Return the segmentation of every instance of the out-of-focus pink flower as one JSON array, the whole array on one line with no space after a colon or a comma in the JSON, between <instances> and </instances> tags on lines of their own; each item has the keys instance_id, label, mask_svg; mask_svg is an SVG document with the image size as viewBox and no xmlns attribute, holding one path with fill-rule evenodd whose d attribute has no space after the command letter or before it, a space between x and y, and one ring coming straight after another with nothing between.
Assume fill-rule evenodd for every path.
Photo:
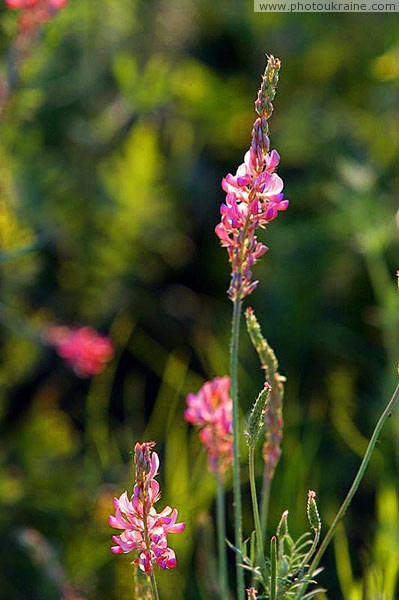
<instances>
[{"instance_id":1,"label":"out-of-focus pink flower","mask_svg":"<svg viewBox=\"0 0 399 600\"><path fill-rule=\"evenodd\" d=\"M276 218L279 212L287 209L289 202L283 196L283 181L275 172L281 158L276 150L269 152L268 121L273 108L271 102L274 96L278 78L279 60L269 57L261 88L255 103L255 108L259 116L253 124L251 145L235 175L229 173L222 181L222 188L227 193L226 202L220 207L221 219L215 230L222 246L227 248L232 270L231 284L228 293L232 300L241 300L254 290L258 282L252 280L252 266L268 249L263 243L257 241L256 232L257 228L265 228L267 224Z\"/></svg>"},{"instance_id":2,"label":"out-of-focus pink flower","mask_svg":"<svg viewBox=\"0 0 399 600\"><path fill-rule=\"evenodd\" d=\"M29 45L36 35L39 27L50 20L63 8L67 5L68 0L5 0L5 3L8 8L21 11L18 18L18 25L19 31L15 44L22 49Z\"/></svg>"},{"instance_id":3,"label":"out-of-focus pink flower","mask_svg":"<svg viewBox=\"0 0 399 600\"><path fill-rule=\"evenodd\" d=\"M5 0L5 3L8 8L17 10L21 9L25 9L32 8L38 4L40 0Z\"/></svg>"},{"instance_id":4,"label":"out-of-focus pink flower","mask_svg":"<svg viewBox=\"0 0 399 600\"><path fill-rule=\"evenodd\" d=\"M56 348L57 353L72 367L76 374L82 377L88 377L99 374L104 368L106 363L111 360L114 352L111 340L107 337L98 333L93 329L89 327L83 327L76 329L72 329L62 326L50 326L44 334L45 341Z\"/></svg>"},{"instance_id":5,"label":"out-of-focus pink flower","mask_svg":"<svg viewBox=\"0 0 399 600\"><path fill-rule=\"evenodd\" d=\"M215 473L223 475L231 463L233 456L232 417L232 402L230 396L230 380L228 376L214 378L212 381L205 382L197 394L190 393L187 397L187 408L184 414L185 419L200 429L200 438L207 450L209 468Z\"/></svg>"},{"instance_id":6,"label":"out-of-focus pink flower","mask_svg":"<svg viewBox=\"0 0 399 600\"><path fill-rule=\"evenodd\" d=\"M17 22L18 24L18 31L12 44L13 50L13 68L14 76L8 80L0 80L0 119L7 109L14 88L19 81L18 72L24 59L26 59L32 46L37 39L41 26L49 21L63 8L67 5L68 0L3 0L8 9L19 11Z\"/></svg>"},{"instance_id":7,"label":"out-of-focus pink flower","mask_svg":"<svg viewBox=\"0 0 399 600\"><path fill-rule=\"evenodd\" d=\"M185 528L185 523L177 523L177 510L167 506L159 514L153 506L159 499L159 484L154 478L157 474L159 466L159 456L151 450L155 444L151 441L143 444L139 443L135 445L135 458L136 470L134 490L130 501L126 491L119 498L114 498L115 516L109 516L109 523L112 527L124 530L121 535L111 537L117 546L111 547L111 551L116 554L135 552L137 556L133 561L143 572L152 573L154 565L158 565L162 570L176 568L177 563L174 551L168 547L168 533L181 533Z\"/></svg>"},{"instance_id":8,"label":"out-of-focus pink flower","mask_svg":"<svg viewBox=\"0 0 399 600\"><path fill-rule=\"evenodd\" d=\"M16 10L20 10L24 9L26 10L33 9L40 5L43 10L51 11L52 10L59 10L63 8L67 5L68 0L5 0L5 3L8 8Z\"/></svg>"}]
</instances>

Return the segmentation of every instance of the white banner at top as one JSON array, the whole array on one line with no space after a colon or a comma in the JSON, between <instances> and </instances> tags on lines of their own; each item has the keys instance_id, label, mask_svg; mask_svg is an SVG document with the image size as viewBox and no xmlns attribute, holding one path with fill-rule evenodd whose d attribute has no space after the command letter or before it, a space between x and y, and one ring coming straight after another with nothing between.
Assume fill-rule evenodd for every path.
<instances>
[{"instance_id":1,"label":"white banner at top","mask_svg":"<svg viewBox=\"0 0 399 600\"><path fill-rule=\"evenodd\" d=\"M273 1L267 2L259 0L254 0L254 12L263 12L267 13L276 12L349 12L353 13L356 12L399 12L399 0L388 1L384 2L380 1L344 2L336 2L332 0L317 1L291 1L285 2Z\"/></svg>"}]
</instances>

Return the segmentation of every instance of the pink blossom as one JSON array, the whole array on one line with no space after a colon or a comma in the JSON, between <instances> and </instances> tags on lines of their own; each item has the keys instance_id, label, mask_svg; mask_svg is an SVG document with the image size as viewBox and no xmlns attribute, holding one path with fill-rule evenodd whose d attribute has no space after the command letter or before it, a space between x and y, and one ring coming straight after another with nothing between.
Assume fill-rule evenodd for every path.
<instances>
[{"instance_id":1,"label":"pink blossom","mask_svg":"<svg viewBox=\"0 0 399 600\"><path fill-rule=\"evenodd\" d=\"M177 566L176 556L173 550L168 547L168 533L181 533L185 528L185 523L177 523L177 510L167 506L158 514L153 505L160 499L159 484L154 478L158 472L159 464L158 454L151 451L155 443L135 444L135 461L136 467L135 484L132 497L129 499L126 491L118 498L114 498L115 516L109 516L109 523L111 527L124 530L119 536L112 536L112 540L116 545L111 547L111 551L116 554L135 552L136 556L133 562L144 572L151 573L156 564L162 569L171 569Z\"/></svg>"},{"instance_id":2,"label":"pink blossom","mask_svg":"<svg viewBox=\"0 0 399 600\"><path fill-rule=\"evenodd\" d=\"M62 326L51 326L47 330L44 336L45 341L56 348L57 353L72 367L76 374L82 377L88 377L99 374L104 368L106 363L110 361L113 355L113 346L111 340L107 337L98 333L93 329L89 327L83 327L76 329L72 329Z\"/></svg>"},{"instance_id":3,"label":"pink blossom","mask_svg":"<svg viewBox=\"0 0 399 600\"><path fill-rule=\"evenodd\" d=\"M212 472L223 475L232 461L232 402L230 396L230 380L228 376L215 378L211 381L206 382L196 395L191 393L187 396L187 408L184 414L186 420L200 429L200 439L207 449L209 466Z\"/></svg>"},{"instance_id":4,"label":"pink blossom","mask_svg":"<svg viewBox=\"0 0 399 600\"><path fill-rule=\"evenodd\" d=\"M272 109L271 100L274 96L280 62L276 59L269 57L265 73L255 106L259 116L253 126L251 146L244 156L244 162L239 166L235 175L229 173L222 181L222 188L227 193L226 202L220 207L221 219L215 230L222 246L227 248L232 270L231 284L228 293L232 300L241 300L256 288L258 281L252 281L252 267L267 250L266 246L257 240L256 234L257 228L264 228L277 217L278 213L287 209L289 202L283 196L283 181L275 172L281 158L276 150L269 151L268 122Z\"/></svg>"}]
</instances>

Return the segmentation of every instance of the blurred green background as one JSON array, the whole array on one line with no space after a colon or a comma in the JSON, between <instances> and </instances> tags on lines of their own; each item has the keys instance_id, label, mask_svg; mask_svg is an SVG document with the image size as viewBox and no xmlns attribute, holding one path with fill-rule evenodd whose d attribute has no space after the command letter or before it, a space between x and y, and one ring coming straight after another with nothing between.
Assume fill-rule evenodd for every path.
<instances>
[{"instance_id":1,"label":"blurred green background","mask_svg":"<svg viewBox=\"0 0 399 600\"><path fill-rule=\"evenodd\" d=\"M156 439L161 460L162 501L179 507L179 516L188 523L185 534L170 538L179 560L179 569L159 576L162 599L213 599L215 586L214 540L212 522L214 484L196 436L182 420L186 392L197 390L205 379L227 373L231 307L225 293L230 279L227 256L213 232L224 195L219 184L226 172L234 172L249 144L254 102L267 52L282 58L282 70L271 125L271 142L281 155L280 173L291 205L262 236L271 250L255 269L261 284L250 300L287 378L283 456L273 485L269 534L273 534L282 510L289 509L292 532L301 533L306 526L306 491L315 489L325 529L352 481L373 426L395 382L399 347L399 298L394 275L399 264L397 210L399 138L399 20L396 14L253 14L251 0L70 0L69 5L50 22L21 65L19 82L0 123L1 364L0 371L0 598L5 600L126 599L133 597L130 557L111 557L108 520L114 495L132 487L131 451L135 440ZM323 562L325 569L318 579L333 600L394 600L399 563L398 414L390 420L344 524ZM88 324L111 335L117 349L114 361L94 380L79 380L54 353L40 345L30 331L50 322L72 325ZM241 405L245 413L262 384L262 373L243 328L240 361ZM1 6L1 78L11 66L8 51L16 32L16 14ZM245 533L252 532L249 493L244 489Z\"/></svg>"}]
</instances>

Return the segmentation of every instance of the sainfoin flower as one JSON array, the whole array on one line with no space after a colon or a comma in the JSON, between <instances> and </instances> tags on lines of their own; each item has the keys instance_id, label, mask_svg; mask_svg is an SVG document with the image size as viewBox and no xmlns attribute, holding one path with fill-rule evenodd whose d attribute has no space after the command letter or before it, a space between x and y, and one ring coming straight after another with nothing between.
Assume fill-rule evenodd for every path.
<instances>
[{"instance_id":1,"label":"sainfoin flower","mask_svg":"<svg viewBox=\"0 0 399 600\"><path fill-rule=\"evenodd\" d=\"M109 516L109 524L113 527L124 531L121 535L111 537L115 544L110 550L115 554L133 552L137 555L133 562L138 565L141 570L148 574L152 573L155 564L162 569L172 569L176 567L177 563L174 551L168 547L168 534L173 533L181 533L185 528L185 523L177 523L177 510L167 506L159 514L153 506L160 499L159 484L155 479L159 468L159 459L157 454L153 452L154 442L149 442L135 444L135 484L132 496L130 500L126 491L118 498L114 498L115 516Z\"/></svg>"},{"instance_id":2,"label":"sainfoin flower","mask_svg":"<svg viewBox=\"0 0 399 600\"><path fill-rule=\"evenodd\" d=\"M89 327L84 327L73 329L63 326L50 326L44 334L44 340L49 344L55 347L58 354L72 367L76 374L82 377L88 377L99 374L104 368L106 363L111 360L114 352L111 340L107 337L98 333L93 329Z\"/></svg>"},{"instance_id":3,"label":"sainfoin flower","mask_svg":"<svg viewBox=\"0 0 399 600\"><path fill-rule=\"evenodd\" d=\"M187 408L184 414L185 419L200 429L199 436L207 451L209 466L212 472L223 475L231 463L233 456L232 415L232 402L230 396L230 380L228 376L214 378L202 386L197 394L190 393L187 397Z\"/></svg>"},{"instance_id":4,"label":"sainfoin flower","mask_svg":"<svg viewBox=\"0 0 399 600\"><path fill-rule=\"evenodd\" d=\"M226 201L220 208L221 220L215 230L222 246L227 248L232 269L232 277L228 294L232 300L241 300L254 290L258 282L252 280L252 267L267 250L266 246L257 240L256 233L257 228L265 228L267 224L276 218L279 212L287 209L289 202L283 197L283 181L275 172L280 160L277 150L270 151L270 143L268 135L268 121L273 109L272 102L276 90L280 61L271 56L268 60L262 83L255 105L258 116L253 125L251 145L235 175L229 174L222 180L222 187L226 194Z\"/></svg>"}]
</instances>

